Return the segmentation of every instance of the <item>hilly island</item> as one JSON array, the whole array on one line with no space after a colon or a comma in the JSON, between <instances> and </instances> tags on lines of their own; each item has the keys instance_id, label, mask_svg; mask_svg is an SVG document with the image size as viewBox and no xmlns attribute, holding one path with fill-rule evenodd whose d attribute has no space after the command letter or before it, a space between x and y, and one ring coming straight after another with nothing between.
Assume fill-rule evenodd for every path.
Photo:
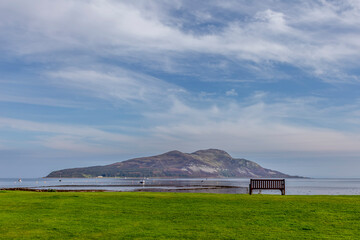
<instances>
[{"instance_id":1,"label":"hilly island","mask_svg":"<svg viewBox=\"0 0 360 240\"><path fill-rule=\"evenodd\" d=\"M271 178L289 178L298 176L292 176L273 170L264 168L255 162L240 158L234 158L224 151L216 149L209 149L207 150L201 150L191 153L185 153L178 151L172 151L156 156L136 158L108 165L66 169L51 172L47 177L64 177L73 178L96 177L100 176L105 177L173 177L196 178L208 177L221 178L227 177L246 178L262 177Z\"/></svg>"}]
</instances>

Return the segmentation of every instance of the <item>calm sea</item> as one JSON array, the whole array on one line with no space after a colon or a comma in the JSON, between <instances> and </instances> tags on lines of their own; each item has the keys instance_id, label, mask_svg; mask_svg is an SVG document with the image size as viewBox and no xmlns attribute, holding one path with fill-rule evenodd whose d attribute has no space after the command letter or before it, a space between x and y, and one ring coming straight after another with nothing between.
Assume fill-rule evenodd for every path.
<instances>
[{"instance_id":1,"label":"calm sea","mask_svg":"<svg viewBox=\"0 0 360 240\"><path fill-rule=\"evenodd\" d=\"M204 192L227 193L247 193L247 188L249 183L249 179L167 179L158 179L154 178L148 179L103 178L37 178L25 178L20 180L13 178L0 178L0 188L18 188L53 189L76 190L95 190L118 191L168 191L191 192ZM350 179L329 178L327 179L286 179L286 195L360 195L360 178ZM262 193L267 194L280 194L280 191L264 191L263 189Z\"/></svg>"}]
</instances>

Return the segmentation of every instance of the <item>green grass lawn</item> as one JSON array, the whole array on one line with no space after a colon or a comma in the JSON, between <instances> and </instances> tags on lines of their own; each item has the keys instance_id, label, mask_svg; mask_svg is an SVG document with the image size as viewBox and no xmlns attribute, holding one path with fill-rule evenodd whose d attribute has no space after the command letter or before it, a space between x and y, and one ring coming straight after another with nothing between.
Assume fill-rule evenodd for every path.
<instances>
[{"instance_id":1,"label":"green grass lawn","mask_svg":"<svg viewBox=\"0 0 360 240\"><path fill-rule=\"evenodd\" d=\"M100 192L96 193L52 192L40 192L0 191L0 239L149 239L307 239L360 239L360 196L295 196L261 195L199 194L187 193L120 193Z\"/></svg>"}]
</instances>

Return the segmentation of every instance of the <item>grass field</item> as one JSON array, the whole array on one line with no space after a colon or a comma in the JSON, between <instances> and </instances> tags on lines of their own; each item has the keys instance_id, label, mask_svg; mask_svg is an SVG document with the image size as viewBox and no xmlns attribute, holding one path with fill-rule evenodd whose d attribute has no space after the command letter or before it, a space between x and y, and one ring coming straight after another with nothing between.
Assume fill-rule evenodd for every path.
<instances>
[{"instance_id":1,"label":"grass field","mask_svg":"<svg viewBox=\"0 0 360 240\"><path fill-rule=\"evenodd\" d=\"M48 192L40 192L0 191L0 239L134 239L292 239L360 239L360 196L311 196L247 195L203 194L183 193L118 193L102 192L98 193Z\"/></svg>"}]
</instances>

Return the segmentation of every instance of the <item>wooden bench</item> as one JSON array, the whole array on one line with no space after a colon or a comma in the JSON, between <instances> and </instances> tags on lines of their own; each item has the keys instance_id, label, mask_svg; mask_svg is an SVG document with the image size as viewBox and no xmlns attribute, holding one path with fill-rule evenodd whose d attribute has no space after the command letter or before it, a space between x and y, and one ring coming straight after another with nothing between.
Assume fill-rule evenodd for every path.
<instances>
[{"instance_id":1,"label":"wooden bench","mask_svg":"<svg viewBox=\"0 0 360 240\"><path fill-rule=\"evenodd\" d=\"M285 179L250 179L249 190L249 194L251 195L253 190L255 189L262 190L280 190L282 195L285 195Z\"/></svg>"}]
</instances>

